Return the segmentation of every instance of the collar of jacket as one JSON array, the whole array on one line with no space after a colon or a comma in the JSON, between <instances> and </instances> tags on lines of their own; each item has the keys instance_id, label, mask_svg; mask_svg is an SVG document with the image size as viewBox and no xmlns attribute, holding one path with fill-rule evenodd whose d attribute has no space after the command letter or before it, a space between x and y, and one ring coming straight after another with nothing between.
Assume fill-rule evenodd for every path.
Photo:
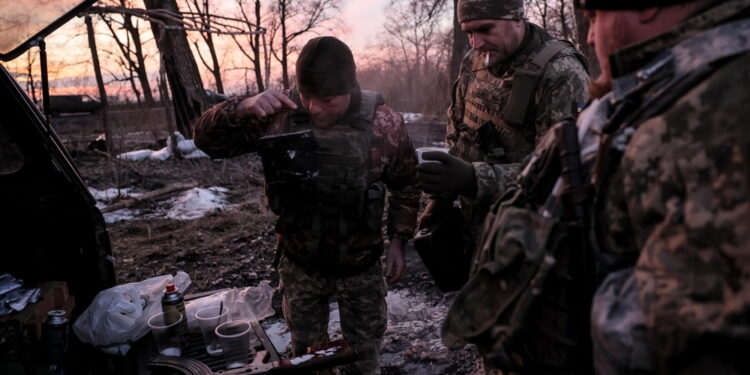
<instances>
[{"instance_id":1,"label":"collar of jacket","mask_svg":"<svg viewBox=\"0 0 750 375\"><path fill-rule=\"evenodd\" d=\"M720 1L714 3L690 17L671 30L647 40L622 49L610 56L610 63L613 78L619 78L633 73L657 57L658 54L697 33L734 19L747 17L750 10L750 0L732 0L724 2Z\"/></svg>"}]
</instances>

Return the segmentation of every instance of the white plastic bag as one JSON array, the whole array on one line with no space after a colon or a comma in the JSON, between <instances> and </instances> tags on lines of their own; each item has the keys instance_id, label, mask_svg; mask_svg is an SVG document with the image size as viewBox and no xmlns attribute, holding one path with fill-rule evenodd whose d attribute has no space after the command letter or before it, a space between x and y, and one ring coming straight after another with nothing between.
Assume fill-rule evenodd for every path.
<instances>
[{"instance_id":1,"label":"white plastic bag","mask_svg":"<svg viewBox=\"0 0 750 375\"><path fill-rule=\"evenodd\" d=\"M215 308L217 312L221 305L229 310L229 320L260 321L275 314L272 304L272 298L276 288L270 286L269 281L263 280L255 287L236 288L224 290L201 298L186 302L186 314L189 316L188 323L190 329L198 329L198 323L194 316L196 312L205 308Z\"/></svg>"},{"instance_id":2,"label":"white plastic bag","mask_svg":"<svg viewBox=\"0 0 750 375\"><path fill-rule=\"evenodd\" d=\"M185 291L191 282L188 274L179 270L175 276L165 275L152 278L140 282L121 285L100 292L91 304L73 324L73 330L80 340L95 346L106 353L120 355L125 355L130 348L131 344L145 335L149 330L147 322L150 317L161 312L161 299L164 294L166 285L171 282L181 291Z\"/></svg>"}]
</instances>

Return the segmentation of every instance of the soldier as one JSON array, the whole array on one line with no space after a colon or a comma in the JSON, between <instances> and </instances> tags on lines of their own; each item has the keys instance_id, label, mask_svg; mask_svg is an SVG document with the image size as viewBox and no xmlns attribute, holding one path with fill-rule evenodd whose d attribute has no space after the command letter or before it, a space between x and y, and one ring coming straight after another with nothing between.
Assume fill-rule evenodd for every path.
<instances>
[{"instance_id":1,"label":"soldier","mask_svg":"<svg viewBox=\"0 0 750 375\"><path fill-rule=\"evenodd\" d=\"M201 117L195 131L196 145L213 157L229 157L257 150L261 135L311 130L316 142L317 172L312 180L289 186L267 180L267 193L272 211L280 216L276 226L281 257L278 265L283 296L283 313L292 333L292 347L295 355L304 354L306 347L328 340L329 297L337 298L339 305L343 335L358 352L358 361L344 369L346 373L371 374L378 372L379 347L386 327L386 288L381 257L383 250L382 220L386 186L389 193L387 231L390 242L385 254L385 274L389 283L395 282L402 277L404 270L403 244L414 234L420 192L417 186L415 153L404 126L402 116L385 106L381 95L360 89L356 79L356 68L351 51L344 43L334 37L321 37L310 40L302 49L296 64L297 87L289 97L281 92L269 90L252 97L233 98L209 110Z\"/></svg>"},{"instance_id":2,"label":"soldier","mask_svg":"<svg viewBox=\"0 0 750 375\"><path fill-rule=\"evenodd\" d=\"M569 120L556 126L534 151L507 199L493 207L487 219L472 278L457 296L442 331L445 344L455 346L467 341L480 343L484 356L502 368L533 373L533 346L528 343L536 334L553 337L550 321L539 317L556 317L561 340L547 340L549 352L572 353L570 344L581 340L580 310L570 310L576 290L584 290L578 301L588 292L587 278L576 284L574 266L595 260L594 277L588 278L597 287L590 313L594 366L598 373L737 374L750 372L745 352L750 342L750 280L750 205L749 201L750 134L747 130L750 65L750 0L672 0L634 1L593 0L576 2L592 22L588 39L602 64L602 75L590 85L594 100L573 125Z\"/></svg>"},{"instance_id":3,"label":"soldier","mask_svg":"<svg viewBox=\"0 0 750 375\"><path fill-rule=\"evenodd\" d=\"M451 154L426 152L423 159L436 160L441 163L425 163L419 166L419 178L425 191L434 194L422 219L423 224L442 212L459 195L464 220L464 251L467 259L471 254L481 225L494 198L505 191L505 187L517 173L519 164L532 150L551 125L570 115L587 101L588 64L585 58L568 42L555 39L540 27L525 20L523 0L459 0L457 12L462 30L468 34L472 49L464 57L458 78L454 85L446 138Z\"/></svg>"},{"instance_id":4,"label":"soldier","mask_svg":"<svg viewBox=\"0 0 750 375\"><path fill-rule=\"evenodd\" d=\"M606 278L597 293L592 319L597 369L603 373L631 373L637 370L671 374L737 374L750 372L745 348L750 347L750 209L750 133L747 129L750 67L750 0L646 1L582 1L577 5L585 10L592 24L588 42L594 45L605 74L595 83L597 97L610 90L601 101L607 102L606 121L593 175L597 193L593 231L601 257L600 268Z\"/></svg>"}]
</instances>

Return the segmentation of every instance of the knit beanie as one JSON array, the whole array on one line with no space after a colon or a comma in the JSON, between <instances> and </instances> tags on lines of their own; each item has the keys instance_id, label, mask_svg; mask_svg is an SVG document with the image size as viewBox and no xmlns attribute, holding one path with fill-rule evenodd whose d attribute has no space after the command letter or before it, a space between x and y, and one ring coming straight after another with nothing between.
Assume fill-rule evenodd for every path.
<instances>
[{"instance_id":1,"label":"knit beanie","mask_svg":"<svg viewBox=\"0 0 750 375\"><path fill-rule=\"evenodd\" d=\"M523 0L459 0L458 4L457 14L459 22L483 19L520 20L524 18L524 5Z\"/></svg>"},{"instance_id":2,"label":"knit beanie","mask_svg":"<svg viewBox=\"0 0 750 375\"><path fill-rule=\"evenodd\" d=\"M308 94L320 96L337 96L355 92L358 88L356 77L356 67L352 53L347 45L335 37L326 36L312 39L308 41L301 51L296 63L296 73L299 91L304 94Z\"/></svg>"}]
</instances>

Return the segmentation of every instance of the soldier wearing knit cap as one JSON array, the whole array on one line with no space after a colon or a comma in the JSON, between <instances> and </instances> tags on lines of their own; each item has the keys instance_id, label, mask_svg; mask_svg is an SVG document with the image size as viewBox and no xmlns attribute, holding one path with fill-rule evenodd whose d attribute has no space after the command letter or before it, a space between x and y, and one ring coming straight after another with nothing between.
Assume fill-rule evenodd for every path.
<instances>
[{"instance_id":1,"label":"soldier wearing knit cap","mask_svg":"<svg viewBox=\"0 0 750 375\"><path fill-rule=\"evenodd\" d=\"M204 113L197 124L194 137L197 146L214 158L229 157L258 150L263 135L300 134L305 131L312 132L316 144L314 161L316 170L305 178L276 179L266 170L266 191L270 209L279 216L276 226L280 258L278 264L283 314L292 334L292 349L295 355L305 355L307 347L328 341L329 303L332 298L338 301L342 333L357 353L357 361L342 368L344 374L378 374L379 349L386 327L386 282L395 283L403 276L405 263L402 245L414 234L420 195L416 178L416 156L400 114L387 107L379 94L359 89L353 55L347 45L334 37L319 37L309 41L301 51L296 64L297 87L289 93L269 90L254 96L232 98ZM383 223L385 199L388 199L387 221ZM383 225L389 239L384 245ZM385 265L380 259L385 251Z\"/></svg>"}]
</instances>

